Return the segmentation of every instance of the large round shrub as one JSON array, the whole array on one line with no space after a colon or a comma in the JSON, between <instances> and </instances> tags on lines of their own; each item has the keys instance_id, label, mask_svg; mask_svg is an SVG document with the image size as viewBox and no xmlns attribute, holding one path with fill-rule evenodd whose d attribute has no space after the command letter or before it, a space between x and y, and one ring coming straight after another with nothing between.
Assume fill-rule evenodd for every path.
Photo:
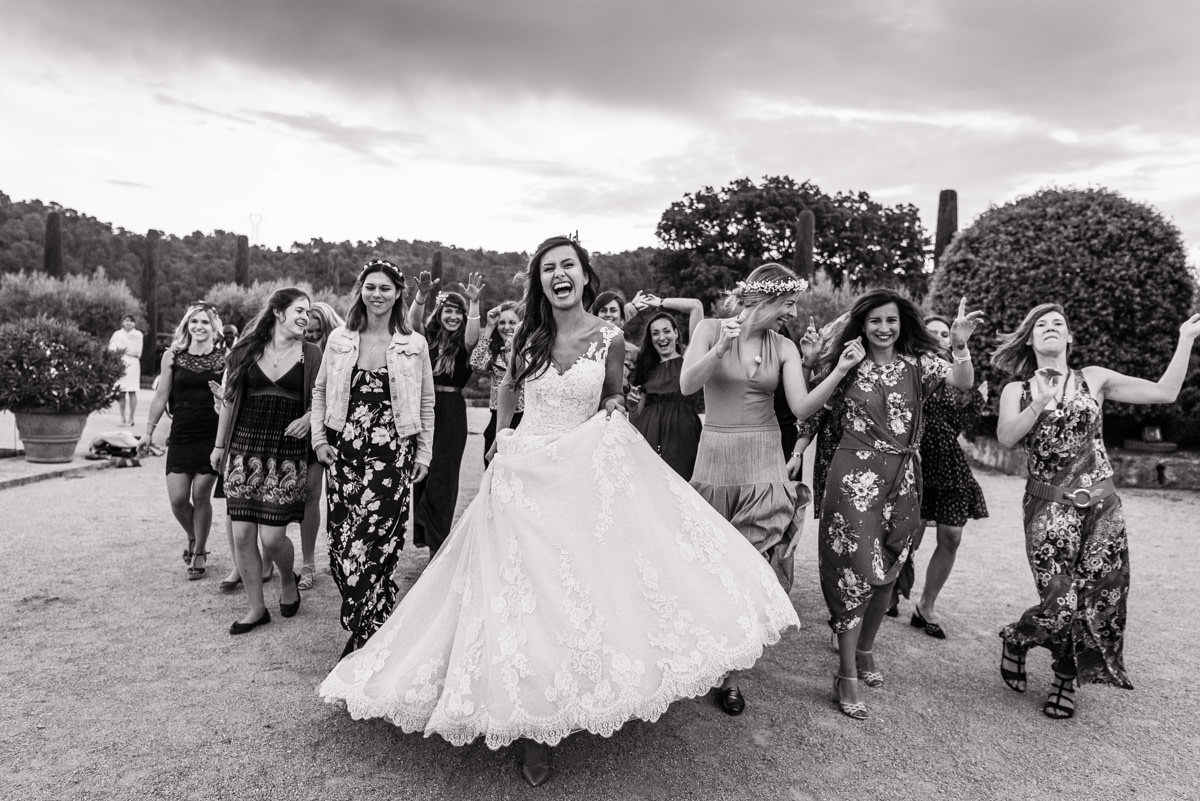
<instances>
[{"instance_id":1,"label":"large round shrub","mask_svg":"<svg viewBox=\"0 0 1200 801\"><path fill-rule=\"evenodd\" d=\"M991 380L994 389L1014 377L997 375L988 363L997 333L1013 331L1028 310L1041 302L1058 302L1064 306L1076 340L1070 363L1074 367L1096 364L1152 380L1159 378L1176 346L1179 324L1188 317L1195 288L1178 229L1151 207L1127 199L1107 189L1047 189L1002 206L991 208L953 239L933 277L930 307L942 313L952 313L960 297L966 294L970 307L986 311L989 322L977 330L972 346L980 376ZM1176 410L1108 403L1106 434L1110 438L1130 435L1145 423L1175 423ZM1181 426L1173 425L1167 435L1186 436Z\"/></svg>"},{"instance_id":2,"label":"large round shrub","mask_svg":"<svg viewBox=\"0 0 1200 801\"><path fill-rule=\"evenodd\" d=\"M88 413L101 410L116 400L120 393L117 384L125 369L120 354L108 349L106 340L89 335L74 324L40 316L0 325L0 410L17 411L35 409L71 413Z\"/></svg>"}]
</instances>

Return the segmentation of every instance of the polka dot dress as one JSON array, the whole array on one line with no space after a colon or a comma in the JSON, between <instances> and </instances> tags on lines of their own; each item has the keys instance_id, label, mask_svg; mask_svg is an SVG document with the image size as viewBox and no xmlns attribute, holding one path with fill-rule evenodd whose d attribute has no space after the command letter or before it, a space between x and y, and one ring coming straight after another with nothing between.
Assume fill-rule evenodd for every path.
<instances>
[{"instance_id":1,"label":"polka dot dress","mask_svg":"<svg viewBox=\"0 0 1200 801\"><path fill-rule=\"evenodd\" d=\"M986 518L988 513L984 496L957 441L957 436L979 416L984 401L978 390L964 391L946 385L924 404L925 430L920 450L924 486L921 509L922 518L951 526L963 526L968 519Z\"/></svg>"}]
</instances>

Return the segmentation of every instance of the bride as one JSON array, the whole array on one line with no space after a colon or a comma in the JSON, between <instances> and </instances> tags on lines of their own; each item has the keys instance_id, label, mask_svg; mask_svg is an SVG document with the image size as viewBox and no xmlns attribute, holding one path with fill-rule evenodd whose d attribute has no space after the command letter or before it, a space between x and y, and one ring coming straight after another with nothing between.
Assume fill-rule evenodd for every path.
<instances>
[{"instance_id":1,"label":"bride","mask_svg":"<svg viewBox=\"0 0 1200 801\"><path fill-rule=\"evenodd\" d=\"M383 717L407 732L422 731L461 746L481 736L493 750L523 738L522 775L535 786L550 776L550 748L572 732L583 730L609 737L629 719L655 720L677 699L705 694L728 671L748 668L798 618L767 561L655 452L621 414L624 342L618 329L585 312L600 284L586 251L573 239L554 237L541 244L530 261L525 301L526 319L514 338L512 361L499 398L497 452L474 499L427 568L390 617L361 649L344 657L318 689L324 701L344 704L353 718ZM506 428L515 406L515 386L524 383L525 409L519 431Z\"/></svg>"}]
</instances>

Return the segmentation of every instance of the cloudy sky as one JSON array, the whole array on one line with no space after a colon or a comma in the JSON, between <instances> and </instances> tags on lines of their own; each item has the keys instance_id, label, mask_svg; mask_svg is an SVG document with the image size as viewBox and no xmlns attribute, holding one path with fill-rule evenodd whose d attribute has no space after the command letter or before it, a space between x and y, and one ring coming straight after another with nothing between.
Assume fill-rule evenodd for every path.
<instances>
[{"instance_id":1,"label":"cloudy sky","mask_svg":"<svg viewBox=\"0 0 1200 801\"><path fill-rule=\"evenodd\" d=\"M50 199L134 231L156 227L175 234L220 229L252 233L264 244L286 246L295 240L401 238L504 250L529 250L547 233L578 229L590 249L610 251L655 244L654 227L668 203L706 185L774 173L814 180L824 191L866 190L883 203L915 203L932 233L939 189L957 189L963 226L985 209L1045 186L1106 186L1157 207L1182 229L1195 266L1200 248L1200 3L1045 0L632 1L518 0L342 0L0 0L0 189L16 199Z\"/></svg>"}]
</instances>

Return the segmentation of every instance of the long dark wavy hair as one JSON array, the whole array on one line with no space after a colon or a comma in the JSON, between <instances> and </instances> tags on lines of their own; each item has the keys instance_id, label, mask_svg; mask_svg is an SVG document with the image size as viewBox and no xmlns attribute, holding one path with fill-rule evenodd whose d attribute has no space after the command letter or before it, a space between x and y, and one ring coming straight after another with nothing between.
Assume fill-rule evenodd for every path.
<instances>
[{"instance_id":1,"label":"long dark wavy hair","mask_svg":"<svg viewBox=\"0 0 1200 801\"><path fill-rule=\"evenodd\" d=\"M465 340L466 316L468 312L468 306L464 297L456 292L445 292L439 297L439 301L427 319L425 328L432 355L435 355L432 367L433 375L449 375L453 373L456 358L461 351L465 350ZM451 331L444 328L441 321L441 312L447 306L457 307L463 315L463 320L457 330Z\"/></svg>"},{"instance_id":2,"label":"long dark wavy hair","mask_svg":"<svg viewBox=\"0 0 1200 801\"><path fill-rule=\"evenodd\" d=\"M377 258L364 265L354 285L352 292L354 298L345 323L346 329L359 332L366 329L368 316L365 304L362 298L362 288L367 278L372 274L381 273L393 283L396 289L396 300L389 317L389 331L392 335L398 332L405 334L411 333L405 314L403 294L405 286L404 276L392 262Z\"/></svg>"},{"instance_id":3,"label":"long dark wavy hair","mask_svg":"<svg viewBox=\"0 0 1200 801\"><path fill-rule=\"evenodd\" d=\"M869 291L858 297L852 307L833 348L823 356L822 373L828 376L836 364L846 344L858 337L862 337L864 346L868 348L865 332L865 322L871 311L889 303L895 303L899 311L900 331L895 344L896 353L912 357L925 353L936 353L940 350L937 340L928 332L920 312L912 302L893 290L882 288Z\"/></svg>"},{"instance_id":4,"label":"long dark wavy hair","mask_svg":"<svg viewBox=\"0 0 1200 801\"><path fill-rule=\"evenodd\" d=\"M530 376L538 376L550 366L552 348L557 332L552 305L544 293L540 276L540 260L550 250L559 246L568 246L573 249L580 263L587 281L581 292L583 308L591 308L596 298L601 279L592 266L588 252L575 240L565 236L556 236L546 240L537 247L527 266L528 277L523 304L525 311L524 320L514 336L513 353L523 355L525 364L515 380L519 382Z\"/></svg>"},{"instance_id":5,"label":"long dark wavy hair","mask_svg":"<svg viewBox=\"0 0 1200 801\"><path fill-rule=\"evenodd\" d=\"M1032 375L1037 367L1037 358L1032 348L1027 342L1037 321L1048 313L1056 312L1063 315L1069 334L1071 329L1063 307L1057 303L1043 303L1032 308L1013 332L999 335L999 344L991 358L992 364L1001 371L1017 378L1024 379ZM1068 342L1067 349L1068 360L1070 358L1072 345Z\"/></svg>"},{"instance_id":6,"label":"long dark wavy hair","mask_svg":"<svg viewBox=\"0 0 1200 801\"><path fill-rule=\"evenodd\" d=\"M247 325L241 336L230 349L226 358L227 379L226 384L226 400L232 401L236 394L237 389L243 382L250 367L263 354L266 344L271 341L276 322L275 312L282 314L299 298L309 299L307 292L295 287L288 287L277 290L271 295L266 304Z\"/></svg>"},{"instance_id":7,"label":"long dark wavy hair","mask_svg":"<svg viewBox=\"0 0 1200 801\"><path fill-rule=\"evenodd\" d=\"M676 350L682 356L682 335L678 321L670 311L660 311L651 317L647 323L638 355L630 377L630 385L641 386L661 360L653 341L651 329L656 321L664 319L670 321L676 333Z\"/></svg>"}]
</instances>

